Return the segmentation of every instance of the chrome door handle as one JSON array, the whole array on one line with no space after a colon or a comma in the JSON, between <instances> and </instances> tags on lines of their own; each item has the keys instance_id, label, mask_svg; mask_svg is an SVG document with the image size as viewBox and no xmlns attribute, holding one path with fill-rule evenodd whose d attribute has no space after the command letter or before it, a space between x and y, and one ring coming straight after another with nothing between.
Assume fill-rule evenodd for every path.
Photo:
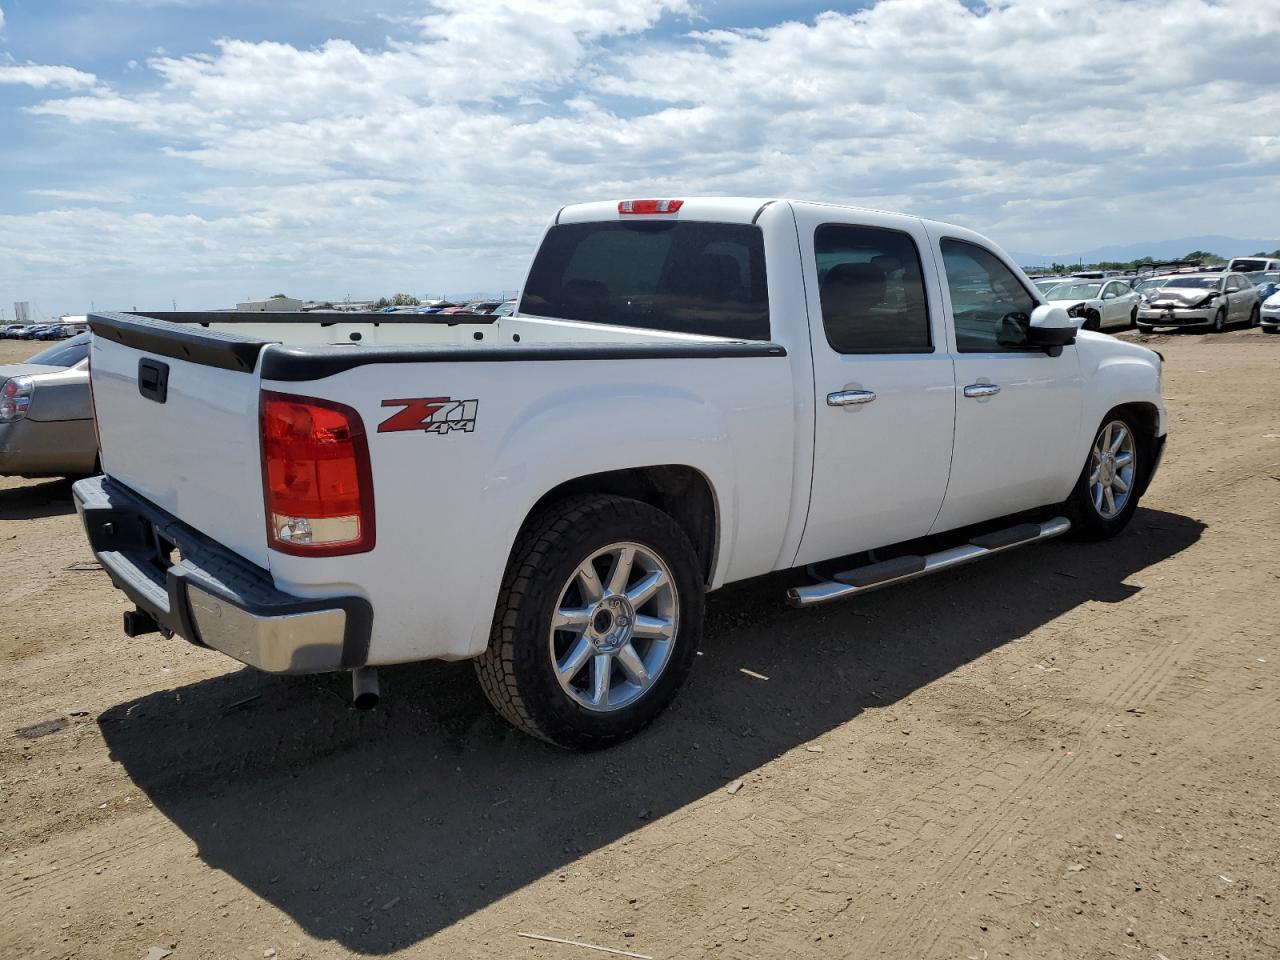
<instances>
[{"instance_id":1,"label":"chrome door handle","mask_svg":"<svg viewBox=\"0 0 1280 960\"><path fill-rule=\"evenodd\" d=\"M827 395L827 405L832 406L840 406L866 404L876 400L876 392L864 390L844 390L831 393Z\"/></svg>"},{"instance_id":2,"label":"chrome door handle","mask_svg":"<svg viewBox=\"0 0 1280 960\"><path fill-rule=\"evenodd\" d=\"M968 398L980 398L994 396L1000 392L1000 386L993 384L972 384L964 387L963 392L964 396Z\"/></svg>"}]
</instances>

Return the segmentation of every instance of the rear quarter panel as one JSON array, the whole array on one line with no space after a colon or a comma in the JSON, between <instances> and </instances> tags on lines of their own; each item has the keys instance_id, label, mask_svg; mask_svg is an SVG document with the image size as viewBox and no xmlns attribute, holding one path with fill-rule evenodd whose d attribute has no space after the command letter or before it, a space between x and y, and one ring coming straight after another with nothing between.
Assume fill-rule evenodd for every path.
<instances>
[{"instance_id":1,"label":"rear quarter panel","mask_svg":"<svg viewBox=\"0 0 1280 960\"><path fill-rule=\"evenodd\" d=\"M782 357L369 364L306 383L263 380L264 389L329 398L356 408L368 432L376 506L376 549L364 555L305 559L272 552L270 568L279 588L310 597L352 590L369 597L375 611L369 662L381 664L431 658L458 659L478 655L486 646L500 580L519 529L535 502L557 485L580 476L633 467L679 463L701 471L712 487L720 524L714 585L772 570L792 512L794 410L790 362ZM475 401L475 428L436 433L418 429L378 430L405 407L382 402L415 397Z\"/></svg>"}]
</instances>

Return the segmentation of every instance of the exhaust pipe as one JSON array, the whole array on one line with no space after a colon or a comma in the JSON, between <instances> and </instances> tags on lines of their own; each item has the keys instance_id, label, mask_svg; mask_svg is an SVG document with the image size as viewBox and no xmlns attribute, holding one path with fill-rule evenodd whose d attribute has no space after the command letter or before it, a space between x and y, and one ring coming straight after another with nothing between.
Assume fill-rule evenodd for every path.
<instances>
[{"instance_id":1,"label":"exhaust pipe","mask_svg":"<svg viewBox=\"0 0 1280 960\"><path fill-rule=\"evenodd\" d=\"M352 669L353 699L353 704L356 709L363 710L370 710L377 706L380 698L378 676L375 668L366 667Z\"/></svg>"}]
</instances>

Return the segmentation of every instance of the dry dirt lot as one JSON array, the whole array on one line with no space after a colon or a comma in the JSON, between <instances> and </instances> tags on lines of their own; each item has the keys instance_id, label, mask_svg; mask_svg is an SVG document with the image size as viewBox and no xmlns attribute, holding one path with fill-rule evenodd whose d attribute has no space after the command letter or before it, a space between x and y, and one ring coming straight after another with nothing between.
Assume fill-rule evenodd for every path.
<instances>
[{"instance_id":1,"label":"dry dirt lot","mask_svg":"<svg viewBox=\"0 0 1280 960\"><path fill-rule=\"evenodd\" d=\"M1164 352L1172 437L1166 462L1130 529L1108 545L1054 542L842 605L799 612L784 607L780 577L725 590L713 597L703 655L676 706L638 740L597 755L565 755L511 731L487 708L466 664L428 664L383 672L384 706L370 715L352 712L340 678L266 678L183 642L121 636L122 602L101 572L76 568L90 557L62 482L0 481L0 685L0 956L143 958L154 945L177 959L366 956L583 958L606 954L515 937L521 931L575 939L658 958L1259 958L1280 957L1280 338L1250 331L1144 338ZM30 352L10 342L0 360Z\"/></svg>"}]
</instances>

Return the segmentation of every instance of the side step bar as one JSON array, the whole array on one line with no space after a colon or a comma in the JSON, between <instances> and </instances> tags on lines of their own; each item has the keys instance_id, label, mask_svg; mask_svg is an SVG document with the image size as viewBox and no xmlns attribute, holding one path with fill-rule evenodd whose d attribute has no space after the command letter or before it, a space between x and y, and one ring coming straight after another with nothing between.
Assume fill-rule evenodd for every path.
<instances>
[{"instance_id":1,"label":"side step bar","mask_svg":"<svg viewBox=\"0 0 1280 960\"><path fill-rule=\"evenodd\" d=\"M801 607L810 606L865 593L887 585L903 582L982 559L1023 544L1045 540L1065 534L1072 526L1066 517L1057 517L1039 524L1031 523L1023 524L974 538L967 544L924 556L901 557L856 568L836 574L832 580L788 589L787 598L791 606Z\"/></svg>"}]
</instances>

